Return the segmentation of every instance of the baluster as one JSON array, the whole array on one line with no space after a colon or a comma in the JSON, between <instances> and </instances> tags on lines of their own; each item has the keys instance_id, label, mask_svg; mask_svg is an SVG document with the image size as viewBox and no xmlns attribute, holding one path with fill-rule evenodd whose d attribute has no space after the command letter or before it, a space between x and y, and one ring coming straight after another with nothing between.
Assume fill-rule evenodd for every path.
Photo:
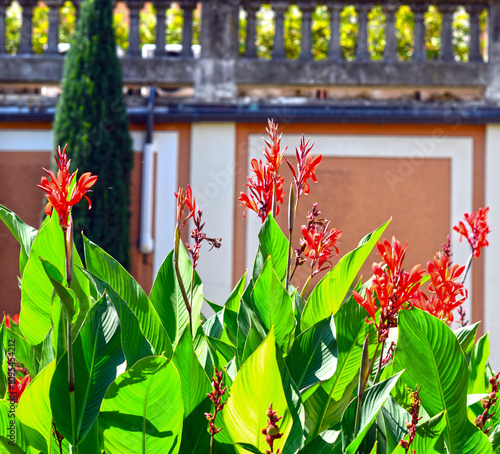
<instances>
[{"instance_id":1,"label":"baluster","mask_svg":"<svg viewBox=\"0 0 500 454\"><path fill-rule=\"evenodd\" d=\"M143 5L143 0L128 0L127 5L129 9L129 19L130 23L129 36L129 46L126 55L130 57L137 57L141 55L140 43L139 24L139 12Z\"/></svg>"},{"instance_id":2,"label":"baluster","mask_svg":"<svg viewBox=\"0 0 500 454\"><path fill-rule=\"evenodd\" d=\"M282 1L280 2L272 2L272 6L275 13L275 31L273 51L272 55L272 59L276 60L285 59L286 57L284 34L284 14L288 9L289 3Z\"/></svg>"},{"instance_id":3,"label":"baluster","mask_svg":"<svg viewBox=\"0 0 500 454\"><path fill-rule=\"evenodd\" d=\"M329 45L328 56L328 60L336 62L339 62L343 60L340 43L340 14L343 9L343 5L336 1L328 2L328 8L330 15L330 21L331 35Z\"/></svg>"},{"instance_id":4,"label":"baluster","mask_svg":"<svg viewBox=\"0 0 500 454\"><path fill-rule=\"evenodd\" d=\"M47 48L44 53L50 55L58 54L59 30L59 17L60 9L62 6L62 0L45 0L46 5L49 7L48 18L49 24L47 42Z\"/></svg>"},{"instance_id":5,"label":"baluster","mask_svg":"<svg viewBox=\"0 0 500 454\"><path fill-rule=\"evenodd\" d=\"M470 16L470 30L469 53L469 62L482 62L483 60L480 47L480 14L484 9L484 5L470 4L465 7Z\"/></svg>"},{"instance_id":6,"label":"baluster","mask_svg":"<svg viewBox=\"0 0 500 454\"><path fill-rule=\"evenodd\" d=\"M455 11L456 7L452 5L442 5L439 7L442 14L441 46L441 61L454 61L453 40L453 31L452 27L453 21L453 15Z\"/></svg>"},{"instance_id":7,"label":"baluster","mask_svg":"<svg viewBox=\"0 0 500 454\"><path fill-rule=\"evenodd\" d=\"M414 46L412 56L412 61L419 62L426 61L427 57L425 43L425 29L424 16L428 9L427 5L423 4L415 4L412 8L414 15Z\"/></svg>"},{"instance_id":8,"label":"baluster","mask_svg":"<svg viewBox=\"0 0 500 454\"><path fill-rule=\"evenodd\" d=\"M192 46L193 28L193 12L196 7L196 1L190 0L185 0L180 2L179 2L181 7L183 10L183 20L182 43L182 47L181 56L187 58L192 58L193 56Z\"/></svg>"},{"instance_id":9,"label":"baluster","mask_svg":"<svg viewBox=\"0 0 500 454\"><path fill-rule=\"evenodd\" d=\"M384 52L384 60L388 62L393 62L399 60L398 55L398 45L396 35L396 13L398 5L394 3L389 3L383 6L383 10L386 16L385 33L386 40L386 44Z\"/></svg>"},{"instance_id":10,"label":"baluster","mask_svg":"<svg viewBox=\"0 0 500 454\"><path fill-rule=\"evenodd\" d=\"M19 2L23 9L22 12L22 17L21 38L19 47L18 52L20 54L33 54L32 41L32 27L33 7L37 4L37 0L20 0Z\"/></svg>"},{"instance_id":11,"label":"baluster","mask_svg":"<svg viewBox=\"0 0 500 454\"><path fill-rule=\"evenodd\" d=\"M161 0L154 0L153 5L156 10L156 27L155 46L154 57L162 57L167 55L166 48L166 35L165 31L166 25L166 11L170 5L171 1Z\"/></svg>"},{"instance_id":12,"label":"baluster","mask_svg":"<svg viewBox=\"0 0 500 454\"><path fill-rule=\"evenodd\" d=\"M260 7L260 2L254 1L249 1L244 4L245 9L247 13L247 31L245 51L244 57L248 58L253 59L257 58L256 35L256 22L257 18L256 14Z\"/></svg>"},{"instance_id":13,"label":"baluster","mask_svg":"<svg viewBox=\"0 0 500 454\"><path fill-rule=\"evenodd\" d=\"M301 50L300 54L299 59L303 61L309 61L313 59L312 44L312 15L315 9L315 5L309 1L307 2L303 1L299 3L299 7L302 12L302 29Z\"/></svg>"},{"instance_id":14,"label":"baluster","mask_svg":"<svg viewBox=\"0 0 500 454\"><path fill-rule=\"evenodd\" d=\"M368 23L368 14L371 10L372 6L369 4L361 4L357 6L358 16L358 25L359 25L357 41L356 60L360 62L370 61L370 56L368 50L368 35L367 31Z\"/></svg>"},{"instance_id":15,"label":"baluster","mask_svg":"<svg viewBox=\"0 0 500 454\"><path fill-rule=\"evenodd\" d=\"M9 4L10 4L10 0L0 0L0 55L5 54L6 52L6 9Z\"/></svg>"}]
</instances>

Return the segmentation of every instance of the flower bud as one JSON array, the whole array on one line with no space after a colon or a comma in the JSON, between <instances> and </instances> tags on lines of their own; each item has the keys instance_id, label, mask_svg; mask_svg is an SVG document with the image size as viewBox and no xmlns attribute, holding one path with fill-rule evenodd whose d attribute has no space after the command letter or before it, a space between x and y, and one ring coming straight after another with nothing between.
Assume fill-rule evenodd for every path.
<instances>
[{"instance_id":1,"label":"flower bud","mask_svg":"<svg viewBox=\"0 0 500 454\"><path fill-rule=\"evenodd\" d=\"M269 425L267 429L267 434L271 436L275 436L275 435L279 434L279 427L274 425Z\"/></svg>"}]
</instances>

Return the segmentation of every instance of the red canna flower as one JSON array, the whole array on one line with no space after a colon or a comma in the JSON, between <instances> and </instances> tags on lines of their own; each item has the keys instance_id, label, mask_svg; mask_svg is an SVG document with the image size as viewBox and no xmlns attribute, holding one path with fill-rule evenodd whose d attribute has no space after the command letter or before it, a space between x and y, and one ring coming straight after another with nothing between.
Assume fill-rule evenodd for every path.
<instances>
[{"instance_id":1,"label":"red canna flower","mask_svg":"<svg viewBox=\"0 0 500 454\"><path fill-rule=\"evenodd\" d=\"M44 169L49 176L50 180L46 177L41 177L41 183L37 186L45 191L48 202L45 208L45 213L50 216L54 208L58 214L60 226L65 230L69 227L72 206L76 205L84 196L89 204L89 209L91 209L91 200L85 195L95 183L98 177L89 172L85 173L76 182L77 174L77 170L72 174L69 173L70 161L67 157L66 152L67 145L61 150L59 146L55 157L58 169L56 176L51 170Z\"/></svg>"},{"instance_id":2,"label":"red canna flower","mask_svg":"<svg viewBox=\"0 0 500 454\"><path fill-rule=\"evenodd\" d=\"M281 148L281 133L278 137L278 125L274 123L274 121L268 118L268 127L266 130L269 136L270 140L264 139L267 146L264 151L270 171L273 176L277 176L285 152L287 148L286 146L282 151Z\"/></svg>"},{"instance_id":3,"label":"red canna flower","mask_svg":"<svg viewBox=\"0 0 500 454\"><path fill-rule=\"evenodd\" d=\"M193 217L195 212L196 206L196 200L193 196L191 188L189 184L184 194L184 188L179 188L179 191L174 194L177 200L177 228L179 233L185 225L189 219ZM184 210L187 210L188 214L185 218L183 218Z\"/></svg>"},{"instance_id":4,"label":"red canna flower","mask_svg":"<svg viewBox=\"0 0 500 454\"><path fill-rule=\"evenodd\" d=\"M400 242L393 237L392 242L385 240L381 243L377 243L377 249L384 262L372 264L372 269L374 273L371 284L366 291L366 297L361 296L358 292L353 291L353 298L368 311L367 323L374 323L377 329L380 342L385 341L389 334L389 329L397 326L397 313L404 307L410 306L410 301L417 291L425 271L421 269L421 265L414 266L410 273L403 271L402 264L407 247L407 243L402 247ZM377 321L376 312L380 309L379 321Z\"/></svg>"},{"instance_id":5,"label":"red canna flower","mask_svg":"<svg viewBox=\"0 0 500 454\"><path fill-rule=\"evenodd\" d=\"M260 160L252 159L251 165L254 175L247 178L248 182L245 186L249 188L249 194L241 193L239 198L240 204L246 207L245 210L250 209L256 212L263 222L271 211L273 203L274 181L273 173L270 165L265 164ZM282 176L277 176L276 181L276 201L282 204L284 196L283 184L284 180ZM276 206L276 214L279 214L279 205Z\"/></svg>"},{"instance_id":6,"label":"red canna flower","mask_svg":"<svg viewBox=\"0 0 500 454\"><path fill-rule=\"evenodd\" d=\"M460 234L460 241L464 238L468 241L474 256L479 258L481 248L489 245L489 244L486 238L490 230L487 223L487 218L489 210L489 207L484 208L480 207L478 211L469 214L467 213L464 214L465 222L460 221L458 225L452 228Z\"/></svg>"},{"instance_id":7,"label":"red canna flower","mask_svg":"<svg viewBox=\"0 0 500 454\"><path fill-rule=\"evenodd\" d=\"M312 276L328 268L323 266L326 262L331 269L332 265L329 260L333 254L333 249L338 256L339 251L336 244L343 232L334 228L329 231L330 221L321 221L319 222L311 223L307 226L303 225L301 230L304 238L301 242L301 247L305 257L311 259L311 268L317 268L312 274Z\"/></svg>"},{"instance_id":8,"label":"red canna flower","mask_svg":"<svg viewBox=\"0 0 500 454\"><path fill-rule=\"evenodd\" d=\"M441 319L451 323L454 319L452 310L463 304L467 297L467 291L462 283L458 280L464 271L465 267L457 265L449 266L449 258L447 255L439 254L435 256L433 261L428 263L427 267L430 277L429 291L431 294L430 298L422 292L418 292L413 301L413 305L432 314Z\"/></svg>"},{"instance_id":9,"label":"red canna flower","mask_svg":"<svg viewBox=\"0 0 500 454\"><path fill-rule=\"evenodd\" d=\"M16 378L14 383L9 383L9 400L18 403L24 391L31 381L31 378L29 374L27 374L20 380Z\"/></svg>"},{"instance_id":10,"label":"red canna flower","mask_svg":"<svg viewBox=\"0 0 500 454\"><path fill-rule=\"evenodd\" d=\"M11 327L11 323L13 323L17 325L19 325L19 314L16 314L12 317L9 316L11 315L5 315L4 317L6 326L10 329Z\"/></svg>"},{"instance_id":11,"label":"red canna flower","mask_svg":"<svg viewBox=\"0 0 500 454\"><path fill-rule=\"evenodd\" d=\"M286 161L293 175L296 188L297 199L302 193L309 194L310 188L308 181L310 179L317 183L317 179L315 173L317 167L322 160L322 156L320 155L313 157L311 151L314 144L309 145L309 140L305 141L304 134L301 137L298 150L296 147L297 171L296 171L291 163L287 159Z\"/></svg>"}]
</instances>

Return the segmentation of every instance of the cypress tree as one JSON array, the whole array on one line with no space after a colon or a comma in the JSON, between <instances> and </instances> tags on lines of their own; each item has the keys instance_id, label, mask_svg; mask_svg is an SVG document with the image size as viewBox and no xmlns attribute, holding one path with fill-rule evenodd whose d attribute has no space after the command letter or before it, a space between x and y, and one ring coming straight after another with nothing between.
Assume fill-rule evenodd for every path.
<instances>
[{"instance_id":1,"label":"cypress tree","mask_svg":"<svg viewBox=\"0 0 500 454\"><path fill-rule=\"evenodd\" d=\"M113 12L112 0L84 0L79 19L65 62L61 96L57 107L54 124L55 145L68 145L67 152L72 161L72 168L98 175L98 180L91 195L92 207L90 212L84 201L73 208L75 238L78 249L82 250L81 237L76 233L81 231L125 266L129 268L129 231L130 174L133 164L133 152L129 132L127 110L123 94L121 66L116 53L114 28L112 24Z\"/></svg>"}]
</instances>

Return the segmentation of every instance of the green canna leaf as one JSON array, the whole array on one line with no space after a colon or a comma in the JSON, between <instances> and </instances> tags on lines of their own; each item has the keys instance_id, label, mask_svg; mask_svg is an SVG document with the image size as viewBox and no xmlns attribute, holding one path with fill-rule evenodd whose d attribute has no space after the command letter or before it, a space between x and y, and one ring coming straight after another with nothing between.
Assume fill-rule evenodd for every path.
<instances>
[{"instance_id":1,"label":"green canna leaf","mask_svg":"<svg viewBox=\"0 0 500 454\"><path fill-rule=\"evenodd\" d=\"M179 285L174 266L174 251L172 250L168 255L159 270L152 288L150 295L151 302L159 316L161 321L171 340L174 346L176 345L183 333L189 321L189 314ZM178 266L184 287L189 298L191 294L190 289L192 274L192 263L189 258L184 246L180 243L179 252L179 261ZM199 323L199 319L203 300L203 289L201 281L197 273L194 273L194 278L193 297L191 302L192 310L193 332L196 332L196 328Z\"/></svg>"},{"instance_id":2,"label":"green canna leaf","mask_svg":"<svg viewBox=\"0 0 500 454\"><path fill-rule=\"evenodd\" d=\"M455 336L456 336L465 355L469 355L473 348L476 335L479 326L481 322L477 322L474 324L459 328L454 331Z\"/></svg>"},{"instance_id":3,"label":"green canna leaf","mask_svg":"<svg viewBox=\"0 0 500 454\"><path fill-rule=\"evenodd\" d=\"M157 312L144 291L140 286L124 268L112 257L88 239L84 237L84 241L85 257L88 271L98 277L117 293L135 315L139 321L146 338L151 344L157 354L164 353L167 357L171 357L173 353L172 344L171 340L165 328L162 324Z\"/></svg>"},{"instance_id":4,"label":"green canna leaf","mask_svg":"<svg viewBox=\"0 0 500 454\"><path fill-rule=\"evenodd\" d=\"M141 454L178 454L180 446L183 424L184 406L182 394L182 386L178 371L173 363L163 356L142 358L132 368L121 375L109 386L102 404L99 420L99 425L102 431L104 442L104 449L107 454L126 454L130 453Z\"/></svg>"},{"instance_id":5,"label":"green canna leaf","mask_svg":"<svg viewBox=\"0 0 500 454\"><path fill-rule=\"evenodd\" d=\"M469 370L468 379L467 394L475 394L486 393L490 387L490 383L486 380L484 370L485 372L489 356L489 333L487 333L480 338L472 349L468 368Z\"/></svg>"},{"instance_id":6,"label":"green canna leaf","mask_svg":"<svg viewBox=\"0 0 500 454\"><path fill-rule=\"evenodd\" d=\"M237 362L238 370L245 361L259 346L266 337L265 331L254 312L242 301L239 310L237 320L238 325L237 340Z\"/></svg>"},{"instance_id":7,"label":"green canna leaf","mask_svg":"<svg viewBox=\"0 0 500 454\"><path fill-rule=\"evenodd\" d=\"M15 213L0 204L0 218L11 232L16 240L17 240L21 248L20 255L20 276L22 277L30 252L32 245L37 233L36 229L23 222Z\"/></svg>"},{"instance_id":8,"label":"green canna leaf","mask_svg":"<svg viewBox=\"0 0 500 454\"><path fill-rule=\"evenodd\" d=\"M284 283L286 276L286 269L287 265L289 244L288 240L275 220L270 213L263 224L259 233L259 245L255 260L252 277L254 281L259 277L270 254L272 260L272 265L280 281Z\"/></svg>"},{"instance_id":9,"label":"green canna leaf","mask_svg":"<svg viewBox=\"0 0 500 454\"><path fill-rule=\"evenodd\" d=\"M410 387L421 386L420 398L425 409L432 418L445 410L446 428L444 432L447 447L450 454L464 454L480 452L487 454L492 452L491 445L485 435L468 420L467 413L467 396L468 368L464 353L456 337L448 326L437 318L414 307L411 311L406 310L399 313L399 336L394 358L394 370L406 370L403 376L404 382Z\"/></svg>"},{"instance_id":10,"label":"green canna leaf","mask_svg":"<svg viewBox=\"0 0 500 454\"><path fill-rule=\"evenodd\" d=\"M20 327L26 339L33 345L38 345L44 340L52 324L51 320L50 309L53 296L53 285L45 272L40 256L60 269L64 269L65 265L64 239L57 216L52 216L44 221L34 240L29 257L24 270L21 292L21 302ZM80 327L87 310L90 306L89 285L88 280L81 270L82 264L75 247L73 253L73 278L71 286L79 301L81 313L76 324Z\"/></svg>"},{"instance_id":11,"label":"green canna leaf","mask_svg":"<svg viewBox=\"0 0 500 454\"><path fill-rule=\"evenodd\" d=\"M366 311L351 296L334 317L336 329L338 354L337 367L333 376L324 382L311 393L304 398L304 404L309 421L309 441L331 427L340 422L342 415L352 398L352 393L358 382L363 343L366 337L367 332L371 331L370 339L375 340L376 336L372 325L365 325ZM370 358L374 352L375 344L370 344Z\"/></svg>"},{"instance_id":12,"label":"green canna leaf","mask_svg":"<svg viewBox=\"0 0 500 454\"><path fill-rule=\"evenodd\" d=\"M361 402L358 427L356 433L354 433L357 402L357 398L350 403L343 416L341 421L343 450L348 454L355 454L357 450L376 418L380 410L388 398L392 389L400 377L402 372L400 372L392 377L376 384L367 389Z\"/></svg>"},{"instance_id":13,"label":"green canna leaf","mask_svg":"<svg viewBox=\"0 0 500 454\"><path fill-rule=\"evenodd\" d=\"M23 393L17 409L16 416L20 420L24 427L30 445L43 452L51 452L52 446L56 444L52 434L52 413L49 398L49 393L51 381L56 367L55 360L39 372Z\"/></svg>"},{"instance_id":14,"label":"green canna leaf","mask_svg":"<svg viewBox=\"0 0 500 454\"><path fill-rule=\"evenodd\" d=\"M287 403L279 368L276 359L276 342L273 329L271 329L267 337L252 355L247 359L238 372L232 385L230 395L223 412L224 424L234 443L248 443L264 453L268 447L261 429L268 426L266 413L271 403L278 416L283 416L278 425L283 437L274 441L274 449L283 449L293 425L293 418ZM239 445L235 445L236 451L241 454L251 452Z\"/></svg>"},{"instance_id":15,"label":"green canna leaf","mask_svg":"<svg viewBox=\"0 0 500 454\"><path fill-rule=\"evenodd\" d=\"M338 352L335 325L333 316L332 316L317 323L303 332L297 337L289 354L286 358L286 362L291 375L301 392L306 389L320 382L325 381L331 378L335 372L337 365Z\"/></svg>"},{"instance_id":16,"label":"green canna leaf","mask_svg":"<svg viewBox=\"0 0 500 454\"><path fill-rule=\"evenodd\" d=\"M79 444L91 429L98 415L100 406L106 392L107 387L113 382L125 365L126 360L121 347L120 324L117 313L106 294L92 306L80 331L73 344L75 384L76 420L76 440L73 439L70 405L70 395L68 389L68 360L66 352L58 363L50 386L50 401L54 420L59 431L73 445Z\"/></svg>"},{"instance_id":17,"label":"green canna leaf","mask_svg":"<svg viewBox=\"0 0 500 454\"><path fill-rule=\"evenodd\" d=\"M88 272L94 282L98 291L101 296L107 294L117 313L120 321L121 333L121 345L127 360L127 368L133 366L138 360L148 356L154 355L154 350L151 344L145 336L140 323L137 317L127 304L109 285L102 280Z\"/></svg>"},{"instance_id":18,"label":"green canna leaf","mask_svg":"<svg viewBox=\"0 0 500 454\"><path fill-rule=\"evenodd\" d=\"M207 425L206 412L210 412L211 402L207 395L212 390L210 380L200 363L194 350L192 338L189 330L185 330L175 350L172 360L179 374L182 387L182 395L184 406L184 423L182 431L181 452L198 452L209 451L210 436L206 429Z\"/></svg>"},{"instance_id":19,"label":"green canna leaf","mask_svg":"<svg viewBox=\"0 0 500 454\"><path fill-rule=\"evenodd\" d=\"M310 327L321 320L337 313L349 290L351 285L368 256L390 221L387 221L376 230L363 238L360 242L358 247L350 252L340 259L336 266L327 273L316 286L311 293L305 305L302 313L300 326L302 331Z\"/></svg>"},{"instance_id":20,"label":"green canna leaf","mask_svg":"<svg viewBox=\"0 0 500 454\"><path fill-rule=\"evenodd\" d=\"M274 270L271 257L269 257L255 283L251 296L254 311L267 333L274 324L274 330L276 341L284 356L287 355L293 343L295 332L295 321L292 298L290 296Z\"/></svg>"}]
</instances>

